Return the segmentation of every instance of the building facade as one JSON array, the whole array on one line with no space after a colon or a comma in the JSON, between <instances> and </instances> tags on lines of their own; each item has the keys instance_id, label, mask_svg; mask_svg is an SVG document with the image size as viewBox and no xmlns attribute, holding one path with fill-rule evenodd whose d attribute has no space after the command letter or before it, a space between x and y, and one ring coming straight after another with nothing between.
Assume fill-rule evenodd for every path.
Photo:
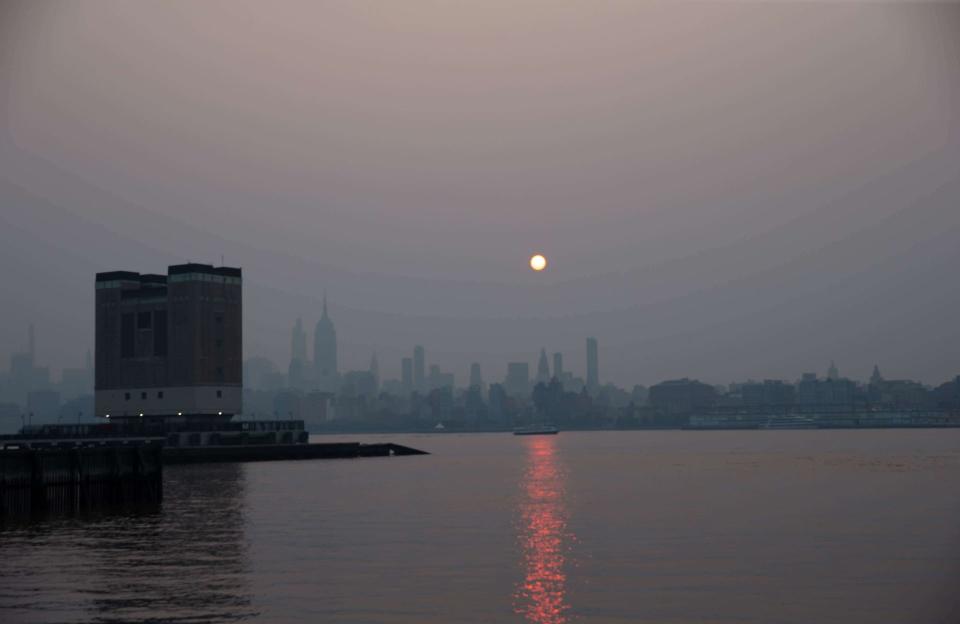
<instances>
[{"instance_id":1,"label":"building facade","mask_svg":"<svg viewBox=\"0 0 960 624\"><path fill-rule=\"evenodd\" d=\"M480 363L475 362L470 365L469 384L469 388L474 388L482 392L483 388L483 381Z\"/></svg>"},{"instance_id":2,"label":"building facade","mask_svg":"<svg viewBox=\"0 0 960 624\"><path fill-rule=\"evenodd\" d=\"M550 373L548 361L545 349L542 348L539 355L536 377L536 383L548 383L550 380Z\"/></svg>"},{"instance_id":3,"label":"building facade","mask_svg":"<svg viewBox=\"0 0 960 624\"><path fill-rule=\"evenodd\" d=\"M525 362L509 362L507 366L507 374L503 384L504 389L509 396L525 399L529 398L530 394L530 384L529 365Z\"/></svg>"},{"instance_id":4,"label":"building facade","mask_svg":"<svg viewBox=\"0 0 960 624\"><path fill-rule=\"evenodd\" d=\"M98 273L96 277L95 345L95 412L98 417L129 418L228 418L242 411L242 280L241 269L191 263L169 266L167 276L123 271Z\"/></svg>"}]
</instances>

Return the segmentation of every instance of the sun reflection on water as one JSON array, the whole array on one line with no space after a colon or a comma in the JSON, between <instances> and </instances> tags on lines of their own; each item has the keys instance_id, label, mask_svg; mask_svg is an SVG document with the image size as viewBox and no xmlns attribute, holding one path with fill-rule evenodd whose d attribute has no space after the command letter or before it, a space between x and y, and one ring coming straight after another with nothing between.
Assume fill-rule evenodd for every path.
<instances>
[{"instance_id":1,"label":"sun reflection on water","mask_svg":"<svg viewBox=\"0 0 960 624\"><path fill-rule=\"evenodd\" d=\"M557 458L555 436L532 436L525 439L528 463L521 487L519 514L518 536L522 552L523 581L519 583L515 595L515 611L524 616L527 621L539 624L560 624L570 621L567 614L565 562L567 543L572 537L566 530L567 517L564 499L564 475Z\"/></svg>"}]
</instances>

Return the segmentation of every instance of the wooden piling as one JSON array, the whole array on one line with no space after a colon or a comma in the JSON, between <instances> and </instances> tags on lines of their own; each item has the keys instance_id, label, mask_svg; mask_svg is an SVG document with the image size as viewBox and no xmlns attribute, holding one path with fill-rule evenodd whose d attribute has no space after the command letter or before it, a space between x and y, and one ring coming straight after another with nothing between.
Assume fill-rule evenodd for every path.
<instances>
[{"instance_id":1,"label":"wooden piling","mask_svg":"<svg viewBox=\"0 0 960 624\"><path fill-rule=\"evenodd\" d=\"M159 503L162 499L162 448L154 445L131 445L133 446L50 449L17 449L0 451L0 518L51 513L71 513L93 510L109 506Z\"/></svg>"}]
</instances>

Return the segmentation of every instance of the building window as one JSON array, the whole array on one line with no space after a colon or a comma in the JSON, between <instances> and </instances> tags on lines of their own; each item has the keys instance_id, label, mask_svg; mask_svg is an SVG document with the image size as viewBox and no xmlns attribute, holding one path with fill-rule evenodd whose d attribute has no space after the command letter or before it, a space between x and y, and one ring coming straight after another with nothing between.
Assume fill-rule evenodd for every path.
<instances>
[{"instance_id":1,"label":"building window","mask_svg":"<svg viewBox=\"0 0 960 624\"><path fill-rule=\"evenodd\" d=\"M167 315L166 311L156 311L154 314L154 355L160 357L165 357L167 354Z\"/></svg>"},{"instance_id":2,"label":"building window","mask_svg":"<svg viewBox=\"0 0 960 624\"><path fill-rule=\"evenodd\" d=\"M137 328L142 330L145 329L152 329L152 317L151 312L147 311L148 312L139 312L137 315Z\"/></svg>"},{"instance_id":3,"label":"building window","mask_svg":"<svg viewBox=\"0 0 960 624\"><path fill-rule=\"evenodd\" d=\"M158 391L157 394L157 398L159 399L163 399L164 395L163 391Z\"/></svg>"},{"instance_id":4,"label":"building window","mask_svg":"<svg viewBox=\"0 0 960 624\"><path fill-rule=\"evenodd\" d=\"M121 357L124 358L134 357L135 351L135 342L134 338L135 326L135 321L133 313L124 313L121 317Z\"/></svg>"},{"instance_id":5,"label":"building window","mask_svg":"<svg viewBox=\"0 0 960 624\"><path fill-rule=\"evenodd\" d=\"M147 397L147 393L145 392L141 392L141 399L146 399Z\"/></svg>"},{"instance_id":6,"label":"building window","mask_svg":"<svg viewBox=\"0 0 960 624\"><path fill-rule=\"evenodd\" d=\"M124 393L125 400L129 401L131 397L131 395L129 392L125 392L127 393Z\"/></svg>"},{"instance_id":7,"label":"building window","mask_svg":"<svg viewBox=\"0 0 960 624\"><path fill-rule=\"evenodd\" d=\"M216 392L217 398L222 398L222 390L217 390Z\"/></svg>"},{"instance_id":8,"label":"building window","mask_svg":"<svg viewBox=\"0 0 960 624\"><path fill-rule=\"evenodd\" d=\"M221 339L217 339L216 341L216 345L218 348L223 346L223 340Z\"/></svg>"},{"instance_id":9,"label":"building window","mask_svg":"<svg viewBox=\"0 0 960 624\"><path fill-rule=\"evenodd\" d=\"M222 323L223 319L223 317L219 315L218 315L216 316L215 317L215 322L219 324L220 323Z\"/></svg>"}]
</instances>

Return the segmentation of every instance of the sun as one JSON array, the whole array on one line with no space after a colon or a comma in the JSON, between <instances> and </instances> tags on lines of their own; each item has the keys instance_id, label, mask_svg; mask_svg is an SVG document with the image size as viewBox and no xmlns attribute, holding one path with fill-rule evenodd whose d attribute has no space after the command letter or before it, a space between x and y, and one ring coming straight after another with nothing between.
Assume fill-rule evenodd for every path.
<instances>
[{"instance_id":1,"label":"sun","mask_svg":"<svg viewBox=\"0 0 960 624\"><path fill-rule=\"evenodd\" d=\"M538 272L544 270L547 265L547 261L545 257L541 254L536 254L531 257L529 262L531 269Z\"/></svg>"}]
</instances>

